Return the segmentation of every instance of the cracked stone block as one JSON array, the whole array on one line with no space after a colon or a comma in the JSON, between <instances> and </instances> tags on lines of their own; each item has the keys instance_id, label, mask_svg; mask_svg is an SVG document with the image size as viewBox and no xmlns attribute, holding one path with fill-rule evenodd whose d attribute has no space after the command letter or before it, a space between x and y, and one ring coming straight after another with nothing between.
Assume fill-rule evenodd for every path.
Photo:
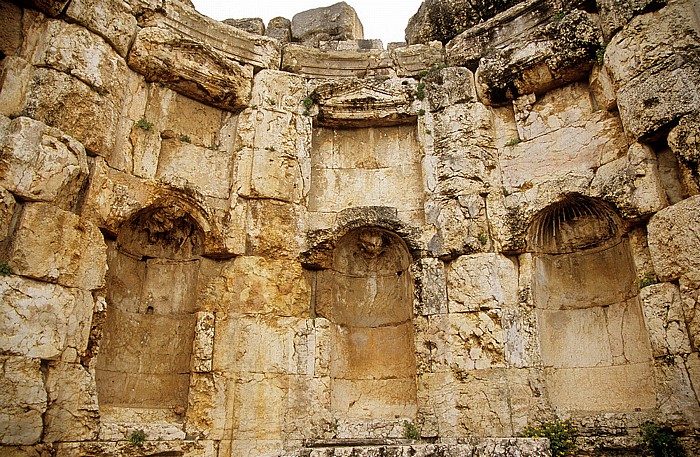
<instances>
[{"instance_id":1,"label":"cracked stone block","mask_svg":"<svg viewBox=\"0 0 700 457\"><path fill-rule=\"evenodd\" d=\"M47 409L47 393L45 388L39 360L22 357L6 356L0 356L0 444L17 445L31 445L39 442L42 436L43 428L42 416Z\"/></svg>"}]
</instances>

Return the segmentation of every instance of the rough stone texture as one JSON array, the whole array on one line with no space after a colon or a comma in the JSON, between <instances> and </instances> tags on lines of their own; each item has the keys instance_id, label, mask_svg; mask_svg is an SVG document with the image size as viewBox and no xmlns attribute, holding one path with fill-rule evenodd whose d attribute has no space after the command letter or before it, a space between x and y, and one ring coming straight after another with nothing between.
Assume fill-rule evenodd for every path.
<instances>
[{"instance_id":1,"label":"rough stone texture","mask_svg":"<svg viewBox=\"0 0 700 457\"><path fill-rule=\"evenodd\" d=\"M609 41L611 37L629 22L634 16L659 9L669 3L664 0L636 0L628 2L621 2L613 0L597 0L596 3L600 17L601 26L605 39Z\"/></svg>"},{"instance_id":2,"label":"rough stone texture","mask_svg":"<svg viewBox=\"0 0 700 457\"><path fill-rule=\"evenodd\" d=\"M406 28L406 40L408 44L427 43L435 40L446 43L465 30L490 18L516 4L515 0L486 0L473 3L466 1L427 0L422 3L417 13L412 16Z\"/></svg>"},{"instance_id":3,"label":"rough stone texture","mask_svg":"<svg viewBox=\"0 0 700 457\"><path fill-rule=\"evenodd\" d=\"M0 404L0 444L19 445L30 445L40 442L43 428L42 417L47 407L47 397L40 365L41 360L2 355L0 359L1 374L0 381L2 400Z\"/></svg>"},{"instance_id":4,"label":"rough stone texture","mask_svg":"<svg viewBox=\"0 0 700 457\"><path fill-rule=\"evenodd\" d=\"M103 283L106 270L106 249L103 236L96 226L74 214L44 203L34 203L24 205L8 257L8 262L14 273L41 280L49 281L69 287L75 287L87 290L99 288ZM57 230L36 230L40 227L61 227Z\"/></svg>"},{"instance_id":5,"label":"rough stone texture","mask_svg":"<svg viewBox=\"0 0 700 457\"><path fill-rule=\"evenodd\" d=\"M345 2L340 2L327 7L318 8L299 13L292 18L291 27L293 41L317 47L320 41L339 41L359 39L364 39L363 27L354 9Z\"/></svg>"},{"instance_id":6,"label":"rough stone texture","mask_svg":"<svg viewBox=\"0 0 700 457\"><path fill-rule=\"evenodd\" d=\"M19 50L22 40L22 26L21 21L22 15L22 11L20 7L10 2L3 2L0 6L0 17L5 25L0 33L0 55L3 57L16 55Z\"/></svg>"},{"instance_id":7,"label":"rough stone texture","mask_svg":"<svg viewBox=\"0 0 700 457\"><path fill-rule=\"evenodd\" d=\"M517 301L517 275L515 263L505 257L495 254L488 254L484 253L471 256L463 256L450 263L447 273L447 293L449 297L449 309L450 313L461 312L470 312L482 310L513 307Z\"/></svg>"},{"instance_id":8,"label":"rough stone texture","mask_svg":"<svg viewBox=\"0 0 700 457\"><path fill-rule=\"evenodd\" d=\"M292 38L291 29L291 21L283 17L276 17L271 19L268 23L265 31L265 35L269 37L274 38L278 40L283 43L291 42Z\"/></svg>"},{"instance_id":9,"label":"rough stone texture","mask_svg":"<svg viewBox=\"0 0 700 457\"><path fill-rule=\"evenodd\" d=\"M70 0L28 0L26 3L30 5L51 16L57 16L63 11Z\"/></svg>"},{"instance_id":10,"label":"rough stone texture","mask_svg":"<svg viewBox=\"0 0 700 457\"><path fill-rule=\"evenodd\" d=\"M88 174L88 168L85 150L79 142L56 129L28 118L20 117L7 123L0 139L0 185L23 199L51 202L64 209L71 209L75 203Z\"/></svg>"},{"instance_id":11,"label":"rough stone texture","mask_svg":"<svg viewBox=\"0 0 700 457\"><path fill-rule=\"evenodd\" d=\"M681 354L688 354L691 350L679 290L675 285L669 283L653 284L640 290L640 296L642 301L646 324L649 331L653 354L655 358Z\"/></svg>"},{"instance_id":12,"label":"rough stone texture","mask_svg":"<svg viewBox=\"0 0 700 457\"><path fill-rule=\"evenodd\" d=\"M84 26L93 32L105 38L115 49L120 56L125 58L137 32L137 21L131 3L124 1L112 1L108 3L97 0L76 0L70 2L66 15Z\"/></svg>"},{"instance_id":13,"label":"rough stone texture","mask_svg":"<svg viewBox=\"0 0 700 457\"><path fill-rule=\"evenodd\" d=\"M668 136L668 144L680 163L684 177L686 187L693 190L696 193L700 192L700 120L697 114L684 117L680 120L678 125L672 129Z\"/></svg>"},{"instance_id":14,"label":"rough stone texture","mask_svg":"<svg viewBox=\"0 0 700 457\"><path fill-rule=\"evenodd\" d=\"M253 34L260 35L265 35L265 25L262 19L258 18L243 18L239 19L226 19L223 21L224 23Z\"/></svg>"},{"instance_id":15,"label":"rough stone texture","mask_svg":"<svg viewBox=\"0 0 700 457\"><path fill-rule=\"evenodd\" d=\"M3 277L0 286L3 301L1 346L4 353L44 359L58 359L64 354L69 360L84 352L87 346L93 307L93 301L90 293L79 289L72 289L15 276Z\"/></svg>"},{"instance_id":16,"label":"rough stone texture","mask_svg":"<svg viewBox=\"0 0 700 457\"><path fill-rule=\"evenodd\" d=\"M10 229L14 213L17 206L14 196L8 191L1 187L0 188L0 243L4 242L8 237L10 233Z\"/></svg>"}]
</instances>

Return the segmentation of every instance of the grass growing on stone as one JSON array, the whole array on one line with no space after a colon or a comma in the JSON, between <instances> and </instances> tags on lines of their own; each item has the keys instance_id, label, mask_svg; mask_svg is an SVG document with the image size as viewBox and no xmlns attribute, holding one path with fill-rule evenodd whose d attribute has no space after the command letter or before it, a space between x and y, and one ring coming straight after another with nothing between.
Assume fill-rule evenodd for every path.
<instances>
[{"instance_id":1,"label":"grass growing on stone","mask_svg":"<svg viewBox=\"0 0 700 457\"><path fill-rule=\"evenodd\" d=\"M12 270L10 266L5 262L0 262L0 276L7 276L12 274Z\"/></svg>"},{"instance_id":2,"label":"grass growing on stone","mask_svg":"<svg viewBox=\"0 0 700 457\"><path fill-rule=\"evenodd\" d=\"M135 122L135 126L142 129L142 130L149 131L152 129L153 125L154 124L144 119L141 119Z\"/></svg>"},{"instance_id":3,"label":"grass growing on stone","mask_svg":"<svg viewBox=\"0 0 700 457\"><path fill-rule=\"evenodd\" d=\"M135 430L129 435L128 439L131 444L135 446L139 446L146 440L146 436L145 432L141 429L137 430Z\"/></svg>"},{"instance_id":4,"label":"grass growing on stone","mask_svg":"<svg viewBox=\"0 0 700 457\"><path fill-rule=\"evenodd\" d=\"M416 426L411 422L409 421L404 421L404 436L406 439L415 440L419 440L420 438L420 433Z\"/></svg>"}]
</instances>

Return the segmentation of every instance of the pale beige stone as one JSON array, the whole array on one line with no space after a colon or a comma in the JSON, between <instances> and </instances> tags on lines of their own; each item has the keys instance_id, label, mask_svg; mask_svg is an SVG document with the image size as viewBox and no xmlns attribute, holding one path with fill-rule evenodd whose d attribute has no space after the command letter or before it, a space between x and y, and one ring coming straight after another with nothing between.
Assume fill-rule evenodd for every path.
<instances>
[{"instance_id":1,"label":"pale beige stone","mask_svg":"<svg viewBox=\"0 0 700 457\"><path fill-rule=\"evenodd\" d=\"M311 289L299 263L289 260L276 260L250 256L242 256L230 261L208 263L203 269L198 302L199 307L210 311L252 314L272 314L280 316L292 316L297 317L308 316L311 300Z\"/></svg>"},{"instance_id":2,"label":"pale beige stone","mask_svg":"<svg viewBox=\"0 0 700 457\"><path fill-rule=\"evenodd\" d=\"M137 31L137 21L133 14L132 8L129 2L118 0L103 2L92 0L79 0L71 2L66 12L67 16L83 25L90 30L106 38L108 42L112 45L120 56L125 57Z\"/></svg>"},{"instance_id":3,"label":"pale beige stone","mask_svg":"<svg viewBox=\"0 0 700 457\"><path fill-rule=\"evenodd\" d=\"M87 290L96 289L103 284L106 271L106 248L103 235L96 226L72 213L64 211L46 203L33 203L25 205L21 214L9 254L8 263L15 273L33 278L57 283L69 287L77 287Z\"/></svg>"},{"instance_id":4,"label":"pale beige stone","mask_svg":"<svg viewBox=\"0 0 700 457\"><path fill-rule=\"evenodd\" d=\"M303 113L303 101L307 95L307 90L301 77L285 72L270 69L261 71L255 75L250 105L270 110L278 110L292 112L299 114Z\"/></svg>"},{"instance_id":5,"label":"pale beige stone","mask_svg":"<svg viewBox=\"0 0 700 457\"><path fill-rule=\"evenodd\" d=\"M1 186L0 187L0 243L4 242L10 234L10 228L15 210L16 210L17 206L16 200L12 194Z\"/></svg>"},{"instance_id":6,"label":"pale beige stone","mask_svg":"<svg viewBox=\"0 0 700 457\"><path fill-rule=\"evenodd\" d=\"M47 397L40 365L40 360L22 357L2 356L0 360L1 373L0 380L0 392L2 392L2 401L0 401L0 443L14 445L31 445L37 443L41 440L43 429L42 417L47 407Z\"/></svg>"},{"instance_id":7,"label":"pale beige stone","mask_svg":"<svg viewBox=\"0 0 700 457\"><path fill-rule=\"evenodd\" d=\"M292 38L309 46L318 46L319 41L338 41L364 38L363 26L354 9L345 2L340 2L330 6L308 10L294 15L291 24Z\"/></svg>"},{"instance_id":8,"label":"pale beige stone","mask_svg":"<svg viewBox=\"0 0 700 457\"><path fill-rule=\"evenodd\" d=\"M669 355L686 354L691 351L680 295L678 287L670 283L660 283L651 285L641 289L640 294L643 306L646 326L648 330L654 358L663 357Z\"/></svg>"},{"instance_id":9,"label":"pale beige stone","mask_svg":"<svg viewBox=\"0 0 700 457\"><path fill-rule=\"evenodd\" d=\"M27 89L31 81L32 65L23 58L12 56L6 56L0 63L0 111L3 115L15 117L21 115L26 98Z\"/></svg>"},{"instance_id":10,"label":"pale beige stone","mask_svg":"<svg viewBox=\"0 0 700 457\"><path fill-rule=\"evenodd\" d=\"M143 451L139 450L138 452L157 454L179 454L194 457L209 457L217 454L219 443L211 440L185 440L183 434L178 435L176 440L156 427L143 427L137 423L129 424L130 428L125 427L124 433L111 440L92 442L79 442L57 443L55 447L57 457L71 457L77 455L93 453L106 457L117 457L134 452L134 446L128 441L128 437L133 431L144 428L148 439L142 443Z\"/></svg>"},{"instance_id":11,"label":"pale beige stone","mask_svg":"<svg viewBox=\"0 0 700 457\"><path fill-rule=\"evenodd\" d=\"M242 375L236 379L233 389L234 406L231 426L236 432L236 437L240 439L263 440L282 436L284 412L286 405L285 399L288 381L285 376L267 375L258 373Z\"/></svg>"},{"instance_id":12,"label":"pale beige stone","mask_svg":"<svg viewBox=\"0 0 700 457\"><path fill-rule=\"evenodd\" d=\"M683 275L696 282L700 280L700 256L697 229L700 224L700 196L693 196L656 213L651 219L648 226L649 247L656 272L660 279L669 281L677 279Z\"/></svg>"},{"instance_id":13,"label":"pale beige stone","mask_svg":"<svg viewBox=\"0 0 700 457\"><path fill-rule=\"evenodd\" d=\"M19 117L11 121L3 130L0 140L0 185L23 199L52 202L63 209L71 209L75 203L88 174L88 166L85 151L82 145L71 137L54 128L49 127L42 123L25 117Z\"/></svg>"},{"instance_id":14,"label":"pale beige stone","mask_svg":"<svg viewBox=\"0 0 700 457\"><path fill-rule=\"evenodd\" d=\"M654 376L656 380L659 411L667 417L687 423L694 427L700 426L700 407L697 402L696 391L697 387L692 383L697 375L697 363L692 353L686 362L682 356L669 357L662 363L656 364Z\"/></svg>"},{"instance_id":15,"label":"pale beige stone","mask_svg":"<svg viewBox=\"0 0 700 457\"><path fill-rule=\"evenodd\" d=\"M448 312L448 305L445 266L443 262L434 258L423 258L412 265L412 273L414 278L417 298L414 302L415 309L415 314L425 316L435 314L442 314Z\"/></svg>"},{"instance_id":16,"label":"pale beige stone","mask_svg":"<svg viewBox=\"0 0 700 457\"><path fill-rule=\"evenodd\" d=\"M360 52L356 51L323 51L305 46L292 44L285 45L280 69L287 72L294 73L313 78L342 78L357 77L362 78L376 74L388 73L392 64L389 54L384 51L374 50Z\"/></svg>"},{"instance_id":17,"label":"pale beige stone","mask_svg":"<svg viewBox=\"0 0 700 457\"><path fill-rule=\"evenodd\" d=\"M691 341L692 348L698 348L700 344L700 311L700 285L696 279L689 277L681 277L679 283L683 310L685 317L685 321Z\"/></svg>"},{"instance_id":18,"label":"pale beige stone","mask_svg":"<svg viewBox=\"0 0 700 457\"><path fill-rule=\"evenodd\" d=\"M430 43L401 47L394 49L391 53L398 77L410 77L417 76L424 72L442 65L444 66L445 57L443 44L438 41L431 41Z\"/></svg>"},{"instance_id":19,"label":"pale beige stone","mask_svg":"<svg viewBox=\"0 0 700 457\"><path fill-rule=\"evenodd\" d=\"M414 399L416 387L414 377L408 378L380 379L332 379L331 409L338 415L350 418L377 419L410 418L415 416L416 408Z\"/></svg>"},{"instance_id":20,"label":"pale beige stone","mask_svg":"<svg viewBox=\"0 0 700 457\"><path fill-rule=\"evenodd\" d=\"M190 380L185 432L190 436L196 436L216 440L222 440L230 436L234 403L233 392L234 381L218 373L193 373Z\"/></svg>"},{"instance_id":21,"label":"pale beige stone","mask_svg":"<svg viewBox=\"0 0 700 457\"><path fill-rule=\"evenodd\" d=\"M192 372L208 372L212 371L212 364L214 348L215 321L216 317L214 312L197 312L197 317L194 337L192 359Z\"/></svg>"},{"instance_id":22,"label":"pale beige stone","mask_svg":"<svg viewBox=\"0 0 700 457\"><path fill-rule=\"evenodd\" d=\"M597 108L609 111L614 110L617 106L616 91L609 71L606 66L599 65L595 65L592 70L589 79L589 86Z\"/></svg>"},{"instance_id":23,"label":"pale beige stone","mask_svg":"<svg viewBox=\"0 0 700 457\"><path fill-rule=\"evenodd\" d=\"M68 288L15 276L0 277L0 292L4 305L2 311L2 332L0 332L0 345L5 353L18 354L28 357L47 359L59 359L64 351L71 349L82 355L87 347L93 308L92 294L84 290Z\"/></svg>"},{"instance_id":24,"label":"pale beige stone","mask_svg":"<svg viewBox=\"0 0 700 457\"><path fill-rule=\"evenodd\" d=\"M449 264L447 271L447 294L449 298L449 309L450 313L514 307L517 301L517 271L515 263L506 257L498 254L490 254L484 253L467 256L462 256Z\"/></svg>"},{"instance_id":25,"label":"pale beige stone","mask_svg":"<svg viewBox=\"0 0 700 457\"><path fill-rule=\"evenodd\" d=\"M49 442L62 441L84 441L96 439L99 428L99 410L93 369L84 367L79 364L59 362L52 362L47 369L46 388L48 395L48 406L44 419L45 423L44 440Z\"/></svg>"}]
</instances>

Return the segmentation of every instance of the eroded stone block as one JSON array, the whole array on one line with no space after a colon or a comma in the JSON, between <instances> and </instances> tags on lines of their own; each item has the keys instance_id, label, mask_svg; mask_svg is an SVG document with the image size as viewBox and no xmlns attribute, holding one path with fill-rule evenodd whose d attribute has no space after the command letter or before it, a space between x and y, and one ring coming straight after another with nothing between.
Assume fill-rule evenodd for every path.
<instances>
[{"instance_id":1,"label":"eroded stone block","mask_svg":"<svg viewBox=\"0 0 700 457\"><path fill-rule=\"evenodd\" d=\"M447 294L449 298L449 309L450 313L514 307L517 302L517 267L513 261L502 255L484 253L472 255L462 256L449 264L447 271Z\"/></svg>"},{"instance_id":2,"label":"eroded stone block","mask_svg":"<svg viewBox=\"0 0 700 457\"><path fill-rule=\"evenodd\" d=\"M654 358L663 357L668 355L687 354L691 350L679 291L676 285L669 283L660 283L645 287L640 290L646 325L648 331Z\"/></svg>"},{"instance_id":3,"label":"eroded stone block","mask_svg":"<svg viewBox=\"0 0 700 457\"><path fill-rule=\"evenodd\" d=\"M338 41L358 39L364 38L363 26L354 9L345 2L340 2L330 6L309 10L294 15L291 22L292 38L307 45L317 47L320 41Z\"/></svg>"},{"instance_id":4,"label":"eroded stone block","mask_svg":"<svg viewBox=\"0 0 700 457\"><path fill-rule=\"evenodd\" d=\"M45 389L39 360L22 357L2 356L0 360L0 393L0 443L12 445L31 445L39 442L42 436L43 428L42 417L47 407L47 393Z\"/></svg>"}]
</instances>

